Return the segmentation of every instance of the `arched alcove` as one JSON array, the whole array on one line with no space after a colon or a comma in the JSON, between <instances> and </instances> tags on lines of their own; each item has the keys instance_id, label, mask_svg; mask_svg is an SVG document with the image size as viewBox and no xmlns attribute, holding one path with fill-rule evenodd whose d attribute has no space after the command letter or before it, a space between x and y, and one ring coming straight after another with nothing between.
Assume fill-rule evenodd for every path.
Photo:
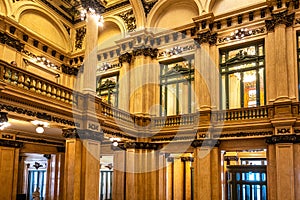
<instances>
[{"instance_id":1,"label":"arched alcove","mask_svg":"<svg viewBox=\"0 0 300 200\"><path fill-rule=\"evenodd\" d=\"M211 6L212 8L212 12L213 12L215 16L232 11L243 8L248 7L252 5L258 4L264 2L266 2L266 0L215 0L213 5Z\"/></svg>"},{"instance_id":2,"label":"arched alcove","mask_svg":"<svg viewBox=\"0 0 300 200\"><path fill-rule=\"evenodd\" d=\"M44 13L37 10L29 9L24 11L20 14L19 21L20 24L33 32L40 37L43 38L51 43L55 46L59 47L63 50L68 51L68 45L63 33L57 23L50 17Z\"/></svg>"},{"instance_id":3,"label":"arched alcove","mask_svg":"<svg viewBox=\"0 0 300 200\"><path fill-rule=\"evenodd\" d=\"M177 27L191 23L193 23L193 19L191 18L198 16L199 14L199 9L196 3L192 0L181 0L177 1L166 1L156 9L156 11L152 13L149 17L149 23L150 27L157 28L171 29Z\"/></svg>"},{"instance_id":4,"label":"arched alcove","mask_svg":"<svg viewBox=\"0 0 300 200\"><path fill-rule=\"evenodd\" d=\"M0 1L0 14L3 14L5 17L7 14L7 10L5 1Z\"/></svg>"},{"instance_id":5,"label":"arched alcove","mask_svg":"<svg viewBox=\"0 0 300 200\"><path fill-rule=\"evenodd\" d=\"M99 28L98 39L98 49L102 49L110 47L116 45L115 41L121 39L122 37L122 32L120 26L116 23L112 21L105 20L103 27L101 27Z\"/></svg>"}]
</instances>

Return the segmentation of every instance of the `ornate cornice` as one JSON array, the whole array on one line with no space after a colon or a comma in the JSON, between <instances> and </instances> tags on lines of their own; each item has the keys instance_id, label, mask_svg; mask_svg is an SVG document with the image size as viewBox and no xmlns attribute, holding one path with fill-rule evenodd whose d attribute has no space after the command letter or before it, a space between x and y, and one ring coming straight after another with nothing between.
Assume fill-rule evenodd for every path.
<instances>
[{"instance_id":1,"label":"ornate cornice","mask_svg":"<svg viewBox=\"0 0 300 200\"><path fill-rule=\"evenodd\" d=\"M18 141L25 142L35 143L44 144L50 145L61 146L65 145L63 143L51 141L44 139L32 138L26 137L16 136L16 138L14 138Z\"/></svg>"},{"instance_id":2,"label":"ornate cornice","mask_svg":"<svg viewBox=\"0 0 300 200\"><path fill-rule=\"evenodd\" d=\"M0 138L0 146L11 147L15 148L19 148L23 147L23 143L21 142L10 140L1 140Z\"/></svg>"},{"instance_id":3,"label":"ornate cornice","mask_svg":"<svg viewBox=\"0 0 300 200\"><path fill-rule=\"evenodd\" d=\"M20 40L14 38L5 33L1 33L0 31L0 42L3 44L5 44L15 49L20 52L24 50L24 48L25 44L21 43Z\"/></svg>"},{"instance_id":4,"label":"ornate cornice","mask_svg":"<svg viewBox=\"0 0 300 200\"><path fill-rule=\"evenodd\" d=\"M0 104L0 110L5 109L6 111L13 112L20 114L24 114L28 116L37 117L37 118L49 121L54 121L52 122L60 123L72 126L81 126L73 121L68 120L61 118L50 115L50 114L33 111L25 109L19 107L13 106L8 105Z\"/></svg>"},{"instance_id":5,"label":"ornate cornice","mask_svg":"<svg viewBox=\"0 0 300 200\"><path fill-rule=\"evenodd\" d=\"M282 11L284 12L274 13L271 14L272 18L271 20L265 20L265 24L266 24L267 31L274 31L275 27L280 24L283 24L287 26L285 27L288 27L292 25L295 17L295 13L288 14L288 11Z\"/></svg>"},{"instance_id":6,"label":"ornate cornice","mask_svg":"<svg viewBox=\"0 0 300 200\"><path fill-rule=\"evenodd\" d=\"M62 72L68 75L72 75L77 76L79 70L78 69L78 68L73 67L65 65L66 64L62 64L61 66Z\"/></svg>"},{"instance_id":7,"label":"ornate cornice","mask_svg":"<svg viewBox=\"0 0 300 200\"><path fill-rule=\"evenodd\" d=\"M76 29L76 36L75 47L76 51L78 49L82 49L83 40L86 34L86 28L84 27L80 27L82 28Z\"/></svg>"},{"instance_id":8,"label":"ornate cornice","mask_svg":"<svg viewBox=\"0 0 300 200\"><path fill-rule=\"evenodd\" d=\"M119 56L119 63L121 63L121 64L126 62L127 63L131 63L132 58L132 54L131 54L127 52Z\"/></svg>"},{"instance_id":9,"label":"ornate cornice","mask_svg":"<svg viewBox=\"0 0 300 200\"><path fill-rule=\"evenodd\" d=\"M153 48L142 46L141 47L135 48L133 51L133 56L139 56L144 55L142 56L148 57L148 56L152 58L152 59L157 57L158 53L158 49L157 48Z\"/></svg>"},{"instance_id":10,"label":"ornate cornice","mask_svg":"<svg viewBox=\"0 0 300 200\"><path fill-rule=\"evenodd\" d=\"M266 143L269 144L286 143L300 143L300 135L297 135L293 134L291 135L275 135L266 139Z\"/></svg>"},{"instance_id":11,"label":"ornate cornice","mask_svg":"<svg viewBox=\"0 0 300 200\"><path fill-rule=\"evenodd\" d=\"M195 148L203 146L210 147L219 147L220 143L220 141L218 140L210 139L207 139L203 140L194 140L191 145L191 146Z\"/></svg>"},{"instance_id":12,"label":"ornate cornice","mask_svg":"<svg viewBox=\"0 0 300 200\"><path fill-rule=\"evenodd\" d=\"M130 10L128 11L118 15L120 17L123 19L126 25L127 31L129 32L133 32L136 28L136 19L134 15L133 10Z\"/></svg>"},{"instance_id":13,"label":"ornate cornice","mask_svg":"<svg viewBox=\"0 0 300 200\"><path fill-rule=\"evenodd\" d=\"M204 43L207 43L211 45L215 45L217 42L217 33L212 33L211 31L207 31L202 33L197 34L197 38L193 39L200 45Z\"/></svg>"},{"instance_id":14,"label":"ornate cornice","mask_svg":"<svg viewBox=\"0 0 300 200\"><path fill-rule=\"evenodd\" d=\"M66 138L79 138L79 135L76 128L69 128L67 129L62 129L62 136Z\"/></svg>"},{"instance_id":15,"label":"ornate cornice","mask_svg":"<svg viewBox=\"0 0 300 200\"><path fill-rule=\"evenodd\" d=\"M137 142L127 142L125 143L120 143L119 142L118 147L124 150L129 149L145 149L156 150L160 148L162 146L159 144L153 143Z\"/></svg>"},{"instance_id":16,"label":"ornate cornice","mask_svg":"<svg viewBox=\"0 0 300 200\"><path fill-rule=\"evenodd\" d=\"M226 133L219 135L215 135L212 137L217 138L222 138L239 137L245 137L262 136L266 136L273 135L273 131L269 130L271 131L266 131L250 132L246 132L230 133Z\"/></svg>"}]
</instances>

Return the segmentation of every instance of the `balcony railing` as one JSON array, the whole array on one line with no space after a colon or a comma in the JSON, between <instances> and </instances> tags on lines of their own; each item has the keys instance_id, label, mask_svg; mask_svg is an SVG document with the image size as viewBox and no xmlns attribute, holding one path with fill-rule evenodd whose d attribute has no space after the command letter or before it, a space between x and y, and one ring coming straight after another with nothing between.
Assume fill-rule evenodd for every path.
<instances>
[{"instance_id":1,"label":"balcony railing","mask_svg":"<svg viewBox=\"0 0 300 200\"><path fill-rule=\"evenodd\" d=\"M10 85L16 86L23 89L39 94L43 95L50 98L55 99L68 104L72 104L73 102L73 91L70 89L61 85L57 84L56 83L43 78L32 73L14 66L0 60L0 80L2 80L6 83Z\"/></svg>"}]
</instances>

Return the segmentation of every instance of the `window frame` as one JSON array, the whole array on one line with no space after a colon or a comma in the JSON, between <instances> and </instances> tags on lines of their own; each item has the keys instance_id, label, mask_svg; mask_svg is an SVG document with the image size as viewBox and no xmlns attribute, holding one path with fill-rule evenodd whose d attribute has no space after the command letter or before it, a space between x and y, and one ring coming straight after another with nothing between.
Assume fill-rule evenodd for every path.
<instances>
[{"instance_id":1,"label":"window frame","mask_svg":"<svg viewBox=\"0 0 300 200\"><path fill-rule=\"evenodd\" d=\"M119 72L115 72L117 73L108 74L99 76L97 76L96 80L97 85L96 89L97 97L98 95L101 99L104 96L108 96L108 99L106 103L107 103L114 106L114 107L118 107L119 99ZM107 79L107 80L112 77L116 77L116 83L112 86L111 84L107 83L107 85L101 84L101 83L103 79ZM115 98L116 98L114 103L111 102L111 98L110 100L112 94L115 94ZM107 93L103 94L100 93L103 91L107 91ZM106 87L105 90L101 89L101 86ZM117 91L112 91L114 89Z\"/></svg>"}]
</instances>

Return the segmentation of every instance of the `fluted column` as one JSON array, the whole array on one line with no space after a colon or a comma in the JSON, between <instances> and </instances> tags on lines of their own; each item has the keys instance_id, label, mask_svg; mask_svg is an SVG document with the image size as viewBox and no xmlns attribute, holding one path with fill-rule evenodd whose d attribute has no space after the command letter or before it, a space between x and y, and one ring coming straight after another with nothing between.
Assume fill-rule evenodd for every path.
<instances>
[{"instance_id":1,"label":"fluted column","mask_svg":"<svg viewBox=\"0 0 300 200\"><path fill-rule=\"evenodd\" d=\"M87 13L86 32L86 38L85 53L84 58L85 58L84 62L83 79L81 83L82 83L82 92L85 93L95 94L96 92L96 76L97 56L97 51L98 31L98 22L97 18L93 15L89 13Z\"/></svg>"},{"instance_id":2,"label":"fluted column","mask_svg":"<svg viewBox=\"0 0 300 200\"><path fill-rule=\"evenodd\" d=\"M194 151L194 191L194 199L204 200L219 199L221 198L221 183L220 176L221 178L220 159L220 154L218 146L220 144L214 140L207 140L203 141L199 140L193 141Z\"/></svg>"}]
</instances>

